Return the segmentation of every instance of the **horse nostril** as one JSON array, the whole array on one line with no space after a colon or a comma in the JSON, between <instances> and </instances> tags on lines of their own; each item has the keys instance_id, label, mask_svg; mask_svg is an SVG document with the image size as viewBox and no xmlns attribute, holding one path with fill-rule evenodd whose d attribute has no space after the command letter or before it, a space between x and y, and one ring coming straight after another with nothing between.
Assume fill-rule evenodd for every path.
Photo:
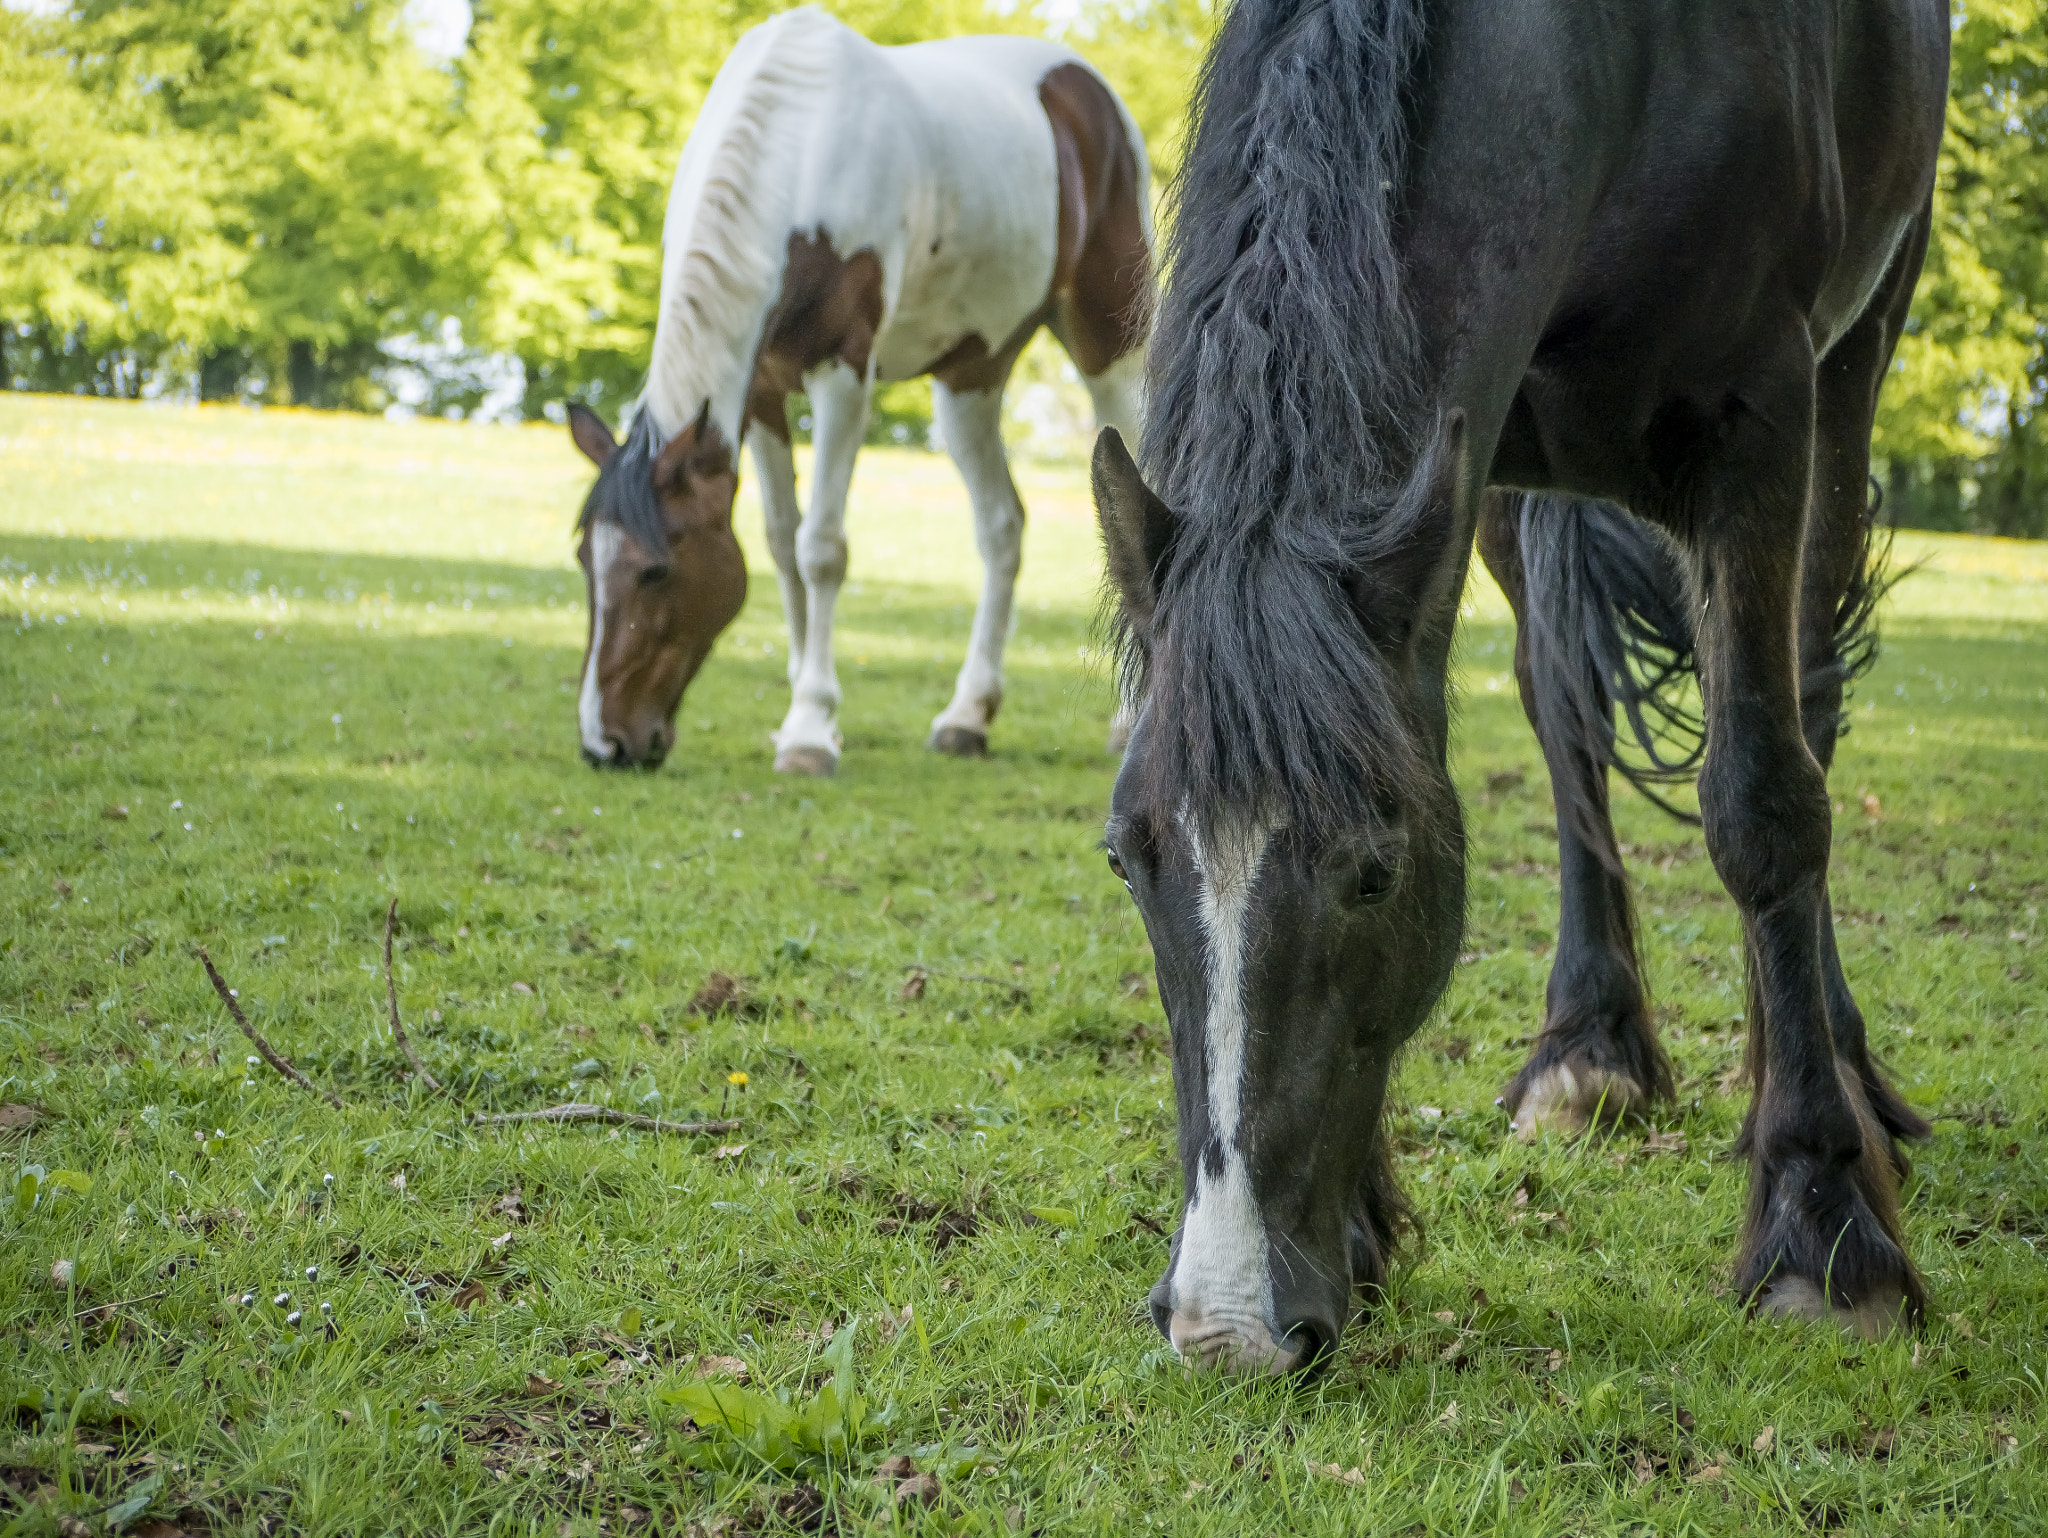
<instances>
[{"instance_id":1,"label":"horse nostril","mask_svg":"<svg viewBox=\"0 0 2048 1538\"><path fill-rule=\"evenodd\" d=\"M1323 1321L1299 1320L1283 1332L1282 1348L1294 1354L1293 1371L1311 1374L1319 1372L1334 1357L1335 1331Z\"/></svg>"},{"instance_id":2,"label":"horse nostril","mask_svg":"<svg viewBox=\"0 0 2048 1538\"><path fill-rule=\"evenodd\" d=\"M1168 1283L1163 1279L1149 1291L1148 1304L1152 1320L1160 1334L1170 1342L1172 1310Z\"/></svg>"}]
</instances>

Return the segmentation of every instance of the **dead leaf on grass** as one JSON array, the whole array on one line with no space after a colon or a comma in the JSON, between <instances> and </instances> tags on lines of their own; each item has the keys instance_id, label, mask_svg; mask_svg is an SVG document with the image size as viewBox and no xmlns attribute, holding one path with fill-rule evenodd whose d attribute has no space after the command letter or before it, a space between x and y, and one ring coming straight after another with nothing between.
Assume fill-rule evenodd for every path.
<instances>
[{"instance_id":1,"label":"dead leaf on grass","mask_svg":"<svg viewBox=\"0 0 2048 1538\"><path fill-rule=\"evenodd\" d=\"M742 1359L730 1356L707 1355L685 1364L687 1371L693 1366L695 1375L699 1377L725 1376L733 1378L737 1382L745 1383L749 1375L748 1364Z\"/></svg>"},{"instance_id":2,"label":"dead leaf on grass","mask_svg":"<svg viewBox=\"0 0 2048 1538\"><path fill-rule=\"evenodd\" d=\"M40 1118L40 1111L32 1106L17 1104L0 1104L0 1137L10 1137L24 1134L30 1130Z\"/></svg>"},{"instance_id":3,"label":"dead leaf on grass","mask_svg":"<svg viewBox=\"0 0 2048 1538\"><path fill-rule=\"evenodd\" d=\"M687 1006L689 1013L709 1018L725 1014L740 1014L745 1012L748 1001L746 987L742 980L729 974L714 971L708 975Z\"/></svg>"},{"instance_id":4,"label":"dead leaf on grass","mask_svg":"<svg viewBox=\"0 0 2048 1538\"><path fill-rule=\"evenodd\" d=\"M529 1373L526 1378L525 1390L529 1397L541 1398L554 1396L564 1392L564 1385L559 1381L540 1373Z\"/></svg>"},{"instance_id":5,"label":"dead leaf on grass","mask_svg":"<svg viewBox=\"0 0 2048 1538\"><path fill-rule=\"evenodd\" d=\"M1645 1140L1641 1149L1647 1153L1667 1153L1681 1155L1686 1154L1689 1148L1688 1140L1682 1133L1674 1132L1652 1132Z\"/></svg>"},{"instance_id":6,"label":"dead leaf on grass","mask_svg":"<svg viewBox=\"0 0 2048 1538\"><path fill-rule=\"evenodd\" d=\"M1369 1465L1370 1460L1363 1466L1356 1466L1346 1469L1336 1462L1324 1464L1310 1463L1309 1468L1317 1474L1354 1487L1363 1486L1366 1482L1364 1467Z\"/></svg>"},{"instance_id":7,"label":"dead leaf on grass","mask_svg":"<svg viewBox=\"0 0 2048 1538\"><path fill-rule=\"evenodd\" d=\"M1724 1465L1717 1459L1701 1465L1687 1478L1687 1484L1698 1485L1719 1481L1724 1476L1725 1470Z\"/></svg>"},{"instance_id":8,"label":"dead leaf on grass","mask_svg":"<svg viewBox=\"0 0 2048 1538\"><path fill-rule=\"evenodd\" d=\"M450 1302L459 1309L467 1310L485 1299L488 1295L487 1290L481 1282L471 1281L452 1296Z\"/></svg>"},{"instance_id":9,"label":"dead leaf on grass","mask_svg":"<svg viewBox=\"0 0 2048 1538\"><path fill-rule=\"evenodd\" d=\"M718 1145L712 1152L712 1157L716 1160L723 1161L736 1159L743 1155L748 1145L743 1143L739 1144Z\"/></svg>"},{"instance_id":10,"label":"dead leaf on grass","mask_svg":"<svg viewBox=\"0 0 2048 1538\"><path fill-rule=\"evenodd\" d=\"M899 989L899 999L909 1003L923 999L926 993L928 978L928 974L921 969L912 969L905 978Z\"/></svg>"},{"instance_id":11,"label":"dead leaf on grass","mask_svg":"<svg viewBox=\"0 0 2048 1538\"><path fill-rule=\"evenodd\" d=\"M1772 1452L1775 1441L1775 1427L1767 1424L1752 1441L1752 1450L1761 1455L1767 1455Z\"/></svg>"}]
</instances>

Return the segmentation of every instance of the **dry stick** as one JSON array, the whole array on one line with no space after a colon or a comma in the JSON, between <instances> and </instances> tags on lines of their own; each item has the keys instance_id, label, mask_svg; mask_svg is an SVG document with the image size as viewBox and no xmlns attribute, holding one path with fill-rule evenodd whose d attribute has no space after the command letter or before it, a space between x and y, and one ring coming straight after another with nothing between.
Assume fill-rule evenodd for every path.
<instances>
[{"instance_id":1,"label":"dry stick","mask_svg":"<svg viewBox=\"0 0 2048 1538\"><path fill-rule=\"evenodd\" d=\"M324 1096L337 1110L346 1108L339 1096L314 1084L287 1059L278 1054L264 1038L251 1026L230 989L211 961L205 947L200 946L198 955L213 986L241 1030L254 1045L266 1062L289 1081L306 1090Z\"/></svg>"},{"instance_id":2,"label":"dry stick","mask_svg":"<svg viewBox=\"0 0 2048 1538\"><path fill-rule=\"evenodd\" d=\"M109 1314L124 1308L161 1299L168 1296L168 1290L162 1290L148 1295L102 1304L77 1312L74 1317L83 1319L90 1315L102 1313Z\"/></svg>"},{"instance_id":3,"label":"dry stick","mask_svg":"<svg viewBox=\"0 0 2048 1538\"><path fill-rule=\"evenodd\" d=\"M592 1104L570 1103L535 1111L473 1116L472 1123L479 1126L542 1122L546 1123L601 1122L661 1133L691 1136L728 1132L738 1129L742 1123L737 1119L690 1122L665 1122L656 1118Z\"/></svg>"},{"instance_id":4,"label":"dry stick","mask_svg":"<svg viewBox=\"0 0 2048 1538\"><path fill-rule=\"evenodd\" d=\"M383 956L387 982L387 996L392 1033L414 1071L431 1092L444 1094L443 1087L428 1070L413 1046L403 1026L397 1001L392 962L393 938L398 901L394 896L389 905L384 936Z\"/></svg>"}]
</instances>

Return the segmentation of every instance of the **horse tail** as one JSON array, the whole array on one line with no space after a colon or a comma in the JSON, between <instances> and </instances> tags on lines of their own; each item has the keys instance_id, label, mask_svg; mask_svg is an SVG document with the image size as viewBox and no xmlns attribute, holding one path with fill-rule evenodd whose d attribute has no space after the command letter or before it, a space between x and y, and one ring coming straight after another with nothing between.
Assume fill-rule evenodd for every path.
<instances>
[{"instance_id":1,"label":"horse tail","mask_svg":"<svg viewBox=\"0 0 2048 1538\"><path fill-rule=\"evenodd\" d=\"M1834 694L1834 737L1845 736L1849 728L1846 700L1854 683L1870 671L1880 653L1876 609L1898 581L1915 569L1918 562L1895 568L1892 561L1893 529L1881 523L1882 490L1873 479L1869 507L1857 531L1850 578L1836 606L1830 657L1803 672L1801 681L1802 705L1810 708L1815 701Z\"/></svg>"},{"instance_id":2,"label":"horse tail","mask_svg":"<svg viewBox=\"0 0 2048 1538\"><path fill-rule=\"evenodd\" d=\"M1600 770L1614 769L1661 809L1688 823L1699 819L1671 804L1665 789L1693 780L1704 754L1705 734L1696 691L1697 660L1687 584L1678 551L1661 532L1609 502L1532 494L1521 499L1516 522L1527 590L1521 624L1539 726L1547 746L1563 746ZM1589 782L1556 786L1561 806L1590 849L1607 849L1604 796ZM1629 747L1624 748L1616 716L1626 728Z\"/></svg>"}]
</instances>

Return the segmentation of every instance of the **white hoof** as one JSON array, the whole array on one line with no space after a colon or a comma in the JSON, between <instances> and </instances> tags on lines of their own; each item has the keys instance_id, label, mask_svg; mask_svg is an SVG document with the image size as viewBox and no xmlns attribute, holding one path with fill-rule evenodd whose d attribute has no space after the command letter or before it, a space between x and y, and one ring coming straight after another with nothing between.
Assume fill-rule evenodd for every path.
<instances>
[{"instance_id":1,"label":"white hoof","mask_svg":"<svg viewBox=\"0 0 2048 1538\"><path fill-rule=\"evenodd\" d=\"M1904 1297L1888 1303L1874 1297L1845 1308L1832 1304L1815 1284L1805 1278L1789 1277L1766 1286L1758 1296L1755 1307L1759 1314L1774 1318L1794 1319L1832 1323L1848 1334L1871 1342L1906 1327Z\"/></svg>"},{"instance_id":2,"label":"white hoof","mask_svg":"<svg viewBox=\"0 0 2048 1538\"><path fill-rule=\"evenodd\" d=\"M1648 1095L1632 1078L1568 1060L1551 1065L1526 1086L1511 1126L1516 1137L1528 1143L1547 1133L1577 1136L1596 1124L1608 1127L1645 1112Z\"/></svg>"}]
</instances>

